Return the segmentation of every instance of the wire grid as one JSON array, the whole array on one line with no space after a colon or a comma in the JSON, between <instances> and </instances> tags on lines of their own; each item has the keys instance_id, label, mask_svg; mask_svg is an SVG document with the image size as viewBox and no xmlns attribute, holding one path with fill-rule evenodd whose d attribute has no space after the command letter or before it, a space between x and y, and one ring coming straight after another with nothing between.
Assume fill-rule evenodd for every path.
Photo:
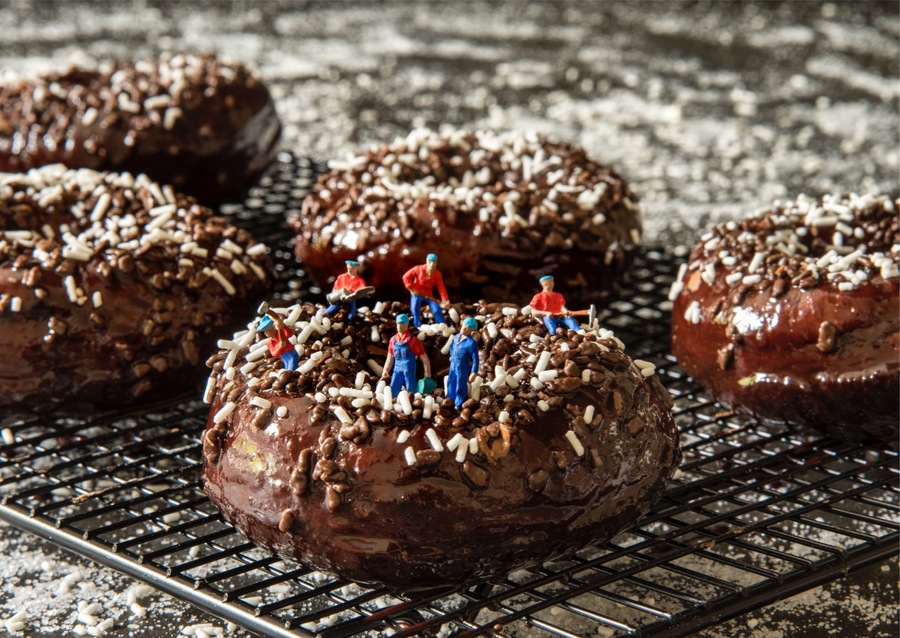
<instances>
[{"instance_id":1,"label":"wire grid","mask_svg":"<svg viewBox=\"0 0 900 638\"><path fill-rule=\"evenodd\" d=\"M362 635L525 636L579 636L583 635L680 636L785 597L896 554L900 522L897 454L876 444L841 443L818 434L732 415L710 400L669 354L668 289L683 253L650 248L637 261L622 293L602 320L627 344L630 355L653 361L662 380L676 400L675 415L682 432L685 461L665 496L637 526L602 547L590 547L565 559L518 571L489 583L411 600L378 588L365 588L271 555L258 548L228 525L202 492L199 481L207 407L187 397L135 411L101 414L85 419L7 417L0 422L0 518L138 578L257 633L269 636L319 635L328 638ZM291 257L283 215L304 197L319 166L285 153L245 203L225 211L276 248L273 256L283 284L280 296L288 301L318 292Z\"/></svg>"}]
</instances>

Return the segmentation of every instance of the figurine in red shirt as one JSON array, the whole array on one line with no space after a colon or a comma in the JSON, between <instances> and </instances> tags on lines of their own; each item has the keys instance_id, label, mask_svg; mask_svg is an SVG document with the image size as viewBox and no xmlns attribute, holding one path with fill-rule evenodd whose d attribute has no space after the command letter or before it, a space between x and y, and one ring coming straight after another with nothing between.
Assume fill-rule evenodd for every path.
<instances>
[{"instance_id":1,"label":"figurine in red shirt","mask_svg":"<svg viewBox=\"0 0 900 638\"><path fill-rule=\"evenodd\" d=\"M347 319L352 321L356 314L357 307L356 300L363 297L368 297L374 292L374 288L366 286L365 282L359 274L360 263L353 260L346 260L347 272L338 276L334 284L332 293L326 296L330 304L325 312L329 317L336 312L345 304L350 305Z\"/></svg>"},{"instance_id":2,"label":"figurine in red shirt","mask_svg":"<svg viewBox=\"0 0 900 638\"><path fill-rule=\"evenodd\" d=\"M264 333L269 338L268 343L269 352L272 357L281 356L285 370L291 371L296 370L299 362L299 355L290 339L294 334L293 330L285 325L280 316L273 311L268 311L259 321L256 331Z\"/></svg>"},{"instance_id":3,"label":"figurine in red shirt","mask_svg":"<svg viewBox=\"0 0 900 638\"><path fill-rule=\"evenodd\" d=\"M413 267L403 275L403 284L411 294L411 312L414 326L418 328L421 324L421 309L423 301L428 301L435 323L445 323L444 315L442 308L449 306L449 298L441 274L436 268L437 258L436 254L428 254L425 263ZM432 296L436 286L441 299L440 303Z\"/></svg>"},{"instance_id":4,"label":"figurine in red shirt","mask_svg":"<svg viewBox=\"0 0 900 638\"><path fill-rule=\"evenodd\" d=\"M397 333L389 339L388 354L383 370L382 377L386 381L390 374L390 384L392 395L397 397L403 387L411 394L415 393L417 388L416 373L416 358L420 359L423 363L425 378L431 378L431 370L430 361L421 342L408 331L409 315L401 314L396 317Z\"/></svg>"},{"instance_id":5,"label":"figurine in red shirt","mask_svg":"<svg viewBox=\"0 0 900 638\"><path fill-rule=\"evenodd\" d=\"M543 291L534 296L530 303L532 314L535 318L542 319L545 326L550 334L554 335L560 324L571 330L579 331L580 327L578 323L571 315L565 306L565 298L559 293L553 292L554 284L554 279L552 275L547 275L539 279Z\"/></svg>"}]
</instances>

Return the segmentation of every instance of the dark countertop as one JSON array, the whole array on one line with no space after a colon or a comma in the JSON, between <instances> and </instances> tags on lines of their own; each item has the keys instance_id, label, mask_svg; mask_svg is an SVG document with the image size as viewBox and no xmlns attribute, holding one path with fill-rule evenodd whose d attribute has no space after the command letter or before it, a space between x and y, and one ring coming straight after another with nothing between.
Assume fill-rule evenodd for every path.
<instances>
[{"instance_id":1,"label":"dark countertop","mask_svg":"<svg viewBox=\"0 0 900 638\"><path fill-rule=\"evenodd\" d=\"M138 56L164 50L206 50L256 65L273 91L285 126L284 147L323 161L425 125L531 129L584 145L594 157L619 169L643 200L647 242L690 243L708 223L745 214L775 199L840 191L898 193L900 16L896 2L696 2L557 2L373 3L205 2L76 3L17 0L0 5L0 59L4 70L19 72L60 66L83 57ZM146 619L129 615L126 591L134 584L129 578L65 553L42 540L0 524L0 621L27 606L33 614L26 635L69 636L74 626L78 600L99 601L117 623L105 636L169 636L193 622L218 622L165 595L145 594ZM700 633L704 637L897 635L897 563L895 559ZM66 591L62 581L77 570L83 577Z\"/></svg>"}]
</instances>

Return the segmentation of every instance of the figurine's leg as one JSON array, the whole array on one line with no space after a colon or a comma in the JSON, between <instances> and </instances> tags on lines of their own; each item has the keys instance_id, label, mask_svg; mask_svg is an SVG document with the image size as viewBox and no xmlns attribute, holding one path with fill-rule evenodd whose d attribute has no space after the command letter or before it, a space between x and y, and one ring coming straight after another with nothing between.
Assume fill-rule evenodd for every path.
<instances>
[{"instance_id":1,"label":"figurine's leg","mask_svg":"<svg viewBox=\"0 0 900 638\"><path fill-rule=\"evenodd\" d=\"M413 326L418 328L421 324L421 307L423 298L416 295L411 295L410 310L411 310Z\"/></svg>"},{"instance_id":2,"label":"figurine's leg","mask_svg":"<svg viewBox=\"0 0 900 638\"><path fill-rule=\"evenodd\" d=\"M416 392L416 372L415 359L411 365L405 369L405 386L408 393L413 394Z\"/></svg>"},{"instance_id":3,"label":"figurine's leg","mask_svg":"<svg viewBox=\"0 0 900 638\"><path fill-rule=\"evenodd\" d=\"M458 408L468 399L468 387L467 380L470 372L463 366L455 368L455 386L452 398L457 408Z\"/></svg>"},{"instance_id":4,"label":"figurine's leg","mask_svg":"<svg viewBox=\"0 0 900 638\"><path fill-rule=\"evenodd\" d=\"M395 364L391 379L390 385L393 399L396 399L402 388L405 376L401 368L403 367L396 361Z\"/></svg>"},{"instance_id":5,"label":"figurine's leg","mask_svg":"<svg viewBox=\"0 0 900 638\"><path fill-rule=\"evenodd\" d=\"M357 309L356 299L349 302L349 307L348 320L351 321L355 318Z\"/></svg>"},{"instance_id":6,"label":"figurine's leg","mask_svg":"<svg viewBox=\"0 0 900 638\"><path fill-rule=\"evenodd\" d=\"M447 397L454 401L457 406L463 402L458 398L460 393L460 371L458 367L451 365L447 379Z\"/></svg>"},{"instance_id":7,"label":"figurine's leg","mask_svg":"<svg viewBox=\"0 0 900 638\"><path fill-rule=\"evenodd\" d=\"M580 332L581 328L577 321L574 317L568 316L563 319L563 322L568 329Z\"/></svg>"},{"instance_id":8,"label":"figurine's leg","mask_svg":"<svg viewBox=\"0 0 900 638\"><path fill-rule=\"evenodd\" d=\"M543 322L547 330L550 335L555 335L558 324L555 318L551 316L546 316L543 318Z\"/></svg>"},{"instance_id":9,"label":"figurine's leg","mask_svg":"<svg viewBox=\"0 0 900 638\"><path fill-rule=\"evenodd\" d=\"M293 371L297 369L299 362L299 355L295 349L292 349L282 355L282 359L285 370Z\"/></svg>"},{"instance_id":10,"label":"figurine's leg","mask_svg":"<svg viewBox=\"0 0 900 638\"><path fill-rule=\"evenodd\" d=\"M428 303L434 318L434 323L446 323L444 316L443 311L439 303L429 300Z\"/></svg>"},{"instance_id":11,"label":"figurine's leg","mask_svg":"<svg viewBox=\"0 0 900 638\"><path fill-rule=\"evenodd\" d=\"M332 315L340 309L340 304L334 303L336 304L333 304L329 305L325 312L326 315L330 316Z\"/></svg>"}]
</instances>

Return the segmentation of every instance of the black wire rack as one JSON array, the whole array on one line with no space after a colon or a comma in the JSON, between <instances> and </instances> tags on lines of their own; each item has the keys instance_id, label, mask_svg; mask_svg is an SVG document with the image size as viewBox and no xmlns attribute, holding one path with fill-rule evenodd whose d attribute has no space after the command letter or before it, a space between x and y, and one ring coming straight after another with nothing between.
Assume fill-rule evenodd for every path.
<instances>
[{"instance_id":1,"label":"black wire rack","mask_svg":"<svg viewBox=\"0 0 900 638\"><path fill-rule=\"evenodd\" d=\"M362 587L267 554L228 525L200 489L201 435L209 408L189 396L145 408L76 419L45 417L5 417L0 420L0 519L132 576L262 636L318 635L326 638L393 635L494 636L683 636L896 555L900 536L900 486L896 452L875 444L842 443L813 432L732 415L711 400L669 355L669 303L666 296L682 255L667 249L648 249L637 261L621 295L602 320L627 344L630 355L655 362L658 374L675 399L685 459L665 496L638 525L604 546L589 548L567 558L513 573L489 583L411 600L382 589ZM225 212L273 246L285 301L317 293L290 254L284 214L306 194L319 167L285 153L244 204L228 207Z\"/></svg>"}]
</instances>

